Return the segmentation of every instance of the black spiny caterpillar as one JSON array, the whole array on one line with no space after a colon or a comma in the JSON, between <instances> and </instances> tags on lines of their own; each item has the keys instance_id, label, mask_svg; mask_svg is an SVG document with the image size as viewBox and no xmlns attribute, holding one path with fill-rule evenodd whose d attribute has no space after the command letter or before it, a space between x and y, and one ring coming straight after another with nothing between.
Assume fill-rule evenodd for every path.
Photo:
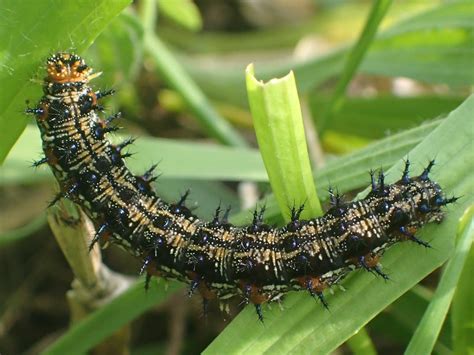
<instances>
[{"instance_id":1,"label":"black spiny caterpillar","mask_svg":"<svg viewBox=\"0 0 474 355\"><path fill-rule=\"evenodd\" d=\"M36 115L42 138L45 158L35 164L48 163L61 186L61 193L55 200L65 196L80 205L93 221L97 232L93 244L106 237L143 260L143 267L149 279L153 273L187 282L190 286L190 293L198 290L206 302L212 298L226 299L237 295L255 304L258 315L262 321L261 303L275 300L290 290L306 290L326 306L323 290L339 281L355 268L363 268L386 278L377 261L387 247L400 241L410 240L425 246L429 245L415 236L416 231L427 222L441 222L443 215L441 207L453 202L457 198L445 198L439 185L428 177L434 162L430 162L420 176L410 178L408 160L400 181L390 185L385 185L383 172L377 179L371 174L372 190L364 199L349 203L342 202L338 196L331 195L332 206L324 216L308 220L299 219L302 208L292 210L292 220L285 227L275 228L264 223L262 211L254 213L253 221L249 226L237 227L228 223L226 215L221 219L219 208L211 222L200 221L185 205L186 195L174 204L166 203L152 191L151 183L154 179L151 169L142 176L135 176L124 165L122 149L133 141L128 140L116 146L110 144L104 135L116 129L110 124L113 118L103 119L99 117L98 100L112 92L95 92L88 84L95 76L90 67L76 54L60 53L50 57L47 62L47 75L44 85L44 95L37 107L27 111Z\"/></svg>"}]
</instances>

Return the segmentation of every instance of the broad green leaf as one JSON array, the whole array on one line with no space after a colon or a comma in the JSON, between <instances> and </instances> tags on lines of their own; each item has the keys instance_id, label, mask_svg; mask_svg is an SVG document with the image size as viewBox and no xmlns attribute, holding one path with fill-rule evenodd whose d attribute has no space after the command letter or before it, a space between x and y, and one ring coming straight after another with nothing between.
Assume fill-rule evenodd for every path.
<instances>
[{"instance_id":1,"label":"broad green leaf","mask_svg":"<svg viewBox=\"0 0 474 355\"><path fill-rule=\"evenodd\" d=\"M390 276L394 282L374 282L374 276L359 270L342 283L348 292L336 291L333 296L328 296L331 311L327 312L304 293L290 294L283 303L284 311L274 307L265 313L266 321L264 327L255 321L254 310L249 307L243 310L206 350L207 354L221 353L225 351L235 353L244 353L250 351L259 353L290 352L296 353L311 352L326 353L332 351L356 332L378 313L440 265L450 256L453 249L458 219L466 206L472 204L474 197L469 193L474 187L474 173L467 162L474 160L474 151L470 149L474 136L474 132L469 128L474 110L474 96L471 96L419 144L408 154L414 164L413 175L421 172L422 164L435 154L439 165L431 177L440 184L448 195L453 193L466 196L465 200L447 209L446 220L442 224L425 226L420 234L421 238L429 240L433 247L429 250L421 250L416 245L405 243L392 247L383 258L382 262L386 270L391 270ZM390 182L398 179L403 168L403 161L399 161L388 171ZM347 170L340 169L340 173L344 174Z\"/></svg>"},{"instance_id":2,"label":"broad green leaf","mask_svg":"<svg viewBox=\"0 0 474 355\"><path fill-rule=\"evenodd\" d=\"M306 142L300 105L293 72L280 79L273 79L267 83L263 83L255 78L253 65L251 63L247 68L246 73L249 102L254 122L255 130L259 146L272 188L285 219L289 221L291 216L289 206L297 207L305 203L304 216L321 214L322 210L317 196L312 175Z\"/></svg>"},{"instance_id":3,"label":"broad green leaf","mask_svg":"<svg viewBox=\"0 0 474 355\"><path fill-rule=\"evenodd\" d=\"M129 4L131 0L120 0L112 2L103 0L65 1L58 2L53 0L31 1L4 0L1 7L4 14L0 28L0 108L0 164L4 160L8 152L25 127L27 119L23 112L25 108L25 101L29 99L33 105L40 96L37 84L30 81L41 79L43 75L44 61L51 53L58 51L73 51L81 54L94 40L113 18Z\"/></svg>"}]
</instances>

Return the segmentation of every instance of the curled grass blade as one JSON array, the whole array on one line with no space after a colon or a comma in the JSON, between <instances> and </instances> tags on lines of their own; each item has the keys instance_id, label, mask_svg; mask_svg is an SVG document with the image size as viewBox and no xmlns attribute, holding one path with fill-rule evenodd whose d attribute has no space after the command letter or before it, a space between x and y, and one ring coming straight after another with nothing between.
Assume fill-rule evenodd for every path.
<instances>
[{"instance_id":1,"label":"curled grass blade","mask_svg":"<svg viewBox=\"0 0 474 355\"><path fill-rule=\"evenodd\" d=\"M322 212L314 184L307 148L300 105L294 76L292 72L280 79L273 79L267 83L263 83L255 78L252 63L246 71L247 86L249 101L260 151L262 155L272 188L281 210L286 220L290 219L290 208L305 204L304 216L314 215Z\"/></svg>"}]
</instances>

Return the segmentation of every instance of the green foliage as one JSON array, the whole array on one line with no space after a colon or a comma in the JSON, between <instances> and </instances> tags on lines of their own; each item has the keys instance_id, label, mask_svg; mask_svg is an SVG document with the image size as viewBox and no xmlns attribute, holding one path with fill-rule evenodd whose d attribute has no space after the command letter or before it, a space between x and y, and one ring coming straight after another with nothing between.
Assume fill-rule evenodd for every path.
<instances>
[{"instance_id":1,"label":"green foliage","mask_svg":"<svg viewBox=\"0 0 474 355\"><path fill-rule=\"evenodd\" d=\"M102 0L94 1L90 0L69 2L60 2L49 0L33 2L25 1L6 0L2 2L1 7L3 23L0 27L0 42L2 46L0 53L0 80L2 87L2 94L0 98L0 131L2 135L0 147L0 164L4 160L11 147L16 141L26 125L27 120L23 112L25 108L25 99L34 102L40 97L36 84L32 84L30 80L35 78L43 64L46 57L55 51L66 50L75 51L81 53L90 46L99 33L129 4L130 0L119 0L112 3Z\"/></svg>"},{"instance_id":2,"label":"green foliage","mask_svg":"<svg viewBox=\"0 0 474 355\"><path fill-rule=\"evenodd\" d=\"M469 0L446 2L429 10L409 17L402 22L395 23L377 35L361 65L360 72L391 77L400 76L407 77L430 83L440 83L454 85L472 85L474 81L474 72L472 68L472 59L474 55L474 8ZM253 61L258 69L257 76L265 80L286 75L290 70L294 70L300 94L307 94L340 72L350 47L345 47L322 56L316 56L303 61L285 57L276 63L263 60ZM224 61L210 67L182 55L181 59L185 67L199 85L209 96L230 101L245 106L245 82L241 74L248 63L235 60L230 65ZM344 16L344 21L353 14L347 12Z\"/></svg>"},{"instance_id":3,"label":"green foliage","mask_svg":"<svg viewBox=\"0 0 474 355\"><path fill-rule=\"evenodd\" d=\"M472 64L474 57L474 8L469 0L446 2L396 21L374 35L386 9L374 7L367 21L369 30L361 38L355 53L352 44L303 61L288 57L280 61L253 58L253 53L243 53L228 61L230 43L241 44L240 49L274 48L280 37L287 47L315 27L311 25L275 28L273 32L251 32L232 37L227 34L212 34L200 50L216 57L211 68L199 56L185 55L174 49L173 45L188 46L194 52L199 43L194 34L186 31L167 36L169 43L165 43L155 32L157 2L153 0L139 2L138 16L131 7L123 11L130 1L99 1L60 2L49 0L30 2L7 0L1 6L3 24L0 28L0 161L4 160L13 145L17 143L1 168L0 186L35 185L53 180L48 170L40 168L33 173L29 166L41 150L37 129L29 126L18 140L28 121L22 113L25 100L36 102L40 95L39 80L43 74L43 60L54 51L74 51L90 59L95 69L105 71L97 85L118 86L120 91L113 104L124 106L133 118L127 125L132 131L145 122L139 119L141 99L134 83L143 67L157 75L183 99L185 115L191 114L206 136L231 147L143 136L142 129L132 151L137 153L128 163L132 170L139 171L158 161L164 174L158 188L160 195L169 200L190 184L200 207L199 214L208 216L219 201L236 206L239 202L236 194L215 180L270 182L274 193L266 196L266 220L281 225L288 216L288 207L308 197L310 206L307 217L319 214L319 203L328 200L327 185L337 186L342 194L368 186L368 169L388 168L388 181L396 181L400 177L404 158L410 157L415 175L429 159L436 158L437 163L433 175L447 193L462 197L458 203L448 209L446 220L440 226L430 225L421 231L421 238L429 240L434 249L427 250L405 243L392 247L381 260L393 280L385 283L362 271L354 272L343 284L347 292L336 289L329 297L330 313L303 293L290 293L282 303L283 310L274 304L265 308L265 325L258 323L252 307L246 307L206 349L206 354L279 352L329 353L346 341L355 353L375 353L369 334L387 334L413 353L444 352L454 350L458 355L472 351L472 289L470 280L473 267L471 212L458 227L463 212L474 204L473 139L474 96L466 97L466 87L474 83ZM163 302L182 285L174 282L167 288L154 282L149 293L143 292L141 279L134 287L72 327L49 348L49 353L84 352L159 302ZM218 100L247 109L244 68L251 61L256 61L257 78L272 79L294 71L303 109L307 103L317 128L325 121L324 147L344 147L350 154L329 159L323 167L311 171L307 156L299 104L292 75L266 84L257 82L252 71L247 74L249 97L260 150L247 148L248 140L215 109L211 100ZM357 73L393 77L403 76L429 84L440 84L437 96L432 91L408 98L389 95L345 98L343 94ZM158 2L161 14L194 31L201 27L201 18L193 4L184 0L171 6L169 2ZM40 216L18 229L0 235L0 246L26 238L45 223L44 216ZM449 259L437 291L432 294L417 283ZM334 94L330 95L321 87L340 74L342 78ZM248 210L231 216L232 223L245 224L251 218ZM444 320L452 299L451 324ZM354 142L365 145L361 150ZM459 242L455 243L458 228Z\"/></svg>"},{"instance_id":4,"label":"green foliage","mask_svg":"<svg viewBox=\"0 0 474 355\"><path fill-rule=\"evenodd\" d=\"M149 137L141 137L134 145L133 150L140 152L135 159L131 159L128 166L134 171L143 171L151 165L159 161L161 156L173 156L175 159L167 159L160 162L159 168L163 173L163 179L195 179L237 181L245 180L264 181L268 180L261 158L257 150L248 148L237 148L179 140L161 139ZM2 174L0 178L0 185L19 183L36 183L53 177L48 167L42 166L35 169L35 173L31 175L32 169L31 164L41 150L41 143L37 127L28 126L11 152L7 160L2 167ZM112 136L112 141L119 142L123 140L123 135ZM190 160L187 165L181 162ZM216 165L216 160L223 163ZM160 151L160 156L155 154Z\"/></svg>"},{"instance_id":5,"label":"green foliage","mask_svg":"<svg viewBox=\"0 0 474 355\"><path fill-rule=\"evenodd\" d=\"M139 315L160 303L164 301L177 290L182 286L179 283L175 282L164 285L164 282L160 282L153 280L150 285L150 293L144 292L144 280L140 279L136 284L127 290L127 291L74 326L62 337L45 351L46 354L84 353L99 343L113 332L131 321Z\"/></svg>"},{"instance_id":6,"label":"green foliage","mask_svg":"<svg viewBox=\"0 0 474 355\"><path fill-rule=\"evenodd\" d=\"M458 235L457 244L451 259L447 262L438 286L436 291L408 346L406 350L406 354L410 354L431 353L451 304L460 276L467 258L469 254L474 237L474 205L472 205L460 219L458 229ZM465 352L468 353L466 345L461 345ZM464 323L469 323L465 319Z\"/></svg>"},{"instance_id":7,"label":"green foliage","mask_svg":"<svg viewBox=\"0 0 474 355\"><path fill-rule=\"evenodd\" d=\"M324 114L323 119L320 123L319 127L321 134L323 134L328 121L335 121L334 115L340 110L343 103L346 90L355 73L359 67L369 48L372 43L380 23L384 17L392 2L392 0L377 0L372 8L367 20L364 28L358 40L353 49L349 52L348 57L328 106Z\"/></svg>"},{"instance_id":8,"label":"green foliage","mask_svg":"<svg viewBox=\"0 0 474 355\"><path fill-rule=\"evenodd\" d=\"M452 304L452 314L451 318L453 331L452 336L454 354L458 355L465 354L470 354L474 353L474 345L472 340L474 333L474 326L472 321L474 318L474 310L472 306L472 301L474 298L474 286L472 282L472 276L474 272L474 249L471 245L460 278L456 286L454 298ZM473 207L466 211L462 219L459 231L466 233L469 222L472 227L472 217Z\"/></svg>"},{"instance_id":9,"label":"green foliage","mask_svg":"<svg viewBox=\"0 0 474 355\"><path fill-rule=\"evenodd\" d=\"M344 103L341 110L334 115L334 119L328 124L328 130L345 134L372 139L382 138L388 134L392 134L408 128L415 127L429 120L440 117L444 117L451 111L461 104L463 100L459 97L443 96L421 95L414 97L382 96L371 98L347 98ZM312 113L316 123L318 124L323 112L325 112L329 99L323 95L310 97L310 105ZM412 114L416 111L416 115Z\"/></svg>"}]
</instances>

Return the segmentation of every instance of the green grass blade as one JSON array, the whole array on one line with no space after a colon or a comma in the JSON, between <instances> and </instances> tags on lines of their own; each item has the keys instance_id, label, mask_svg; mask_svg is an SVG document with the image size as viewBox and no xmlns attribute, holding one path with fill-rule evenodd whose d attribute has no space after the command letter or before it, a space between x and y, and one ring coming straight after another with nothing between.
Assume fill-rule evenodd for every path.
<instances>
[{"instance_id":1,"label":"green grass blade","mask_svg":"<svg viewBox=\"0 0 474 355\"><path fill-rule=\"evenodd\" d=\"M218 114L199 88L184 70L181 65L174 57L158 37L151 33L145 36L145 49L151 57L156 68L159 73L176 91L180 93L184 100L201 124L211 136L223 143L228 145L239 146L246 146L247 143L233 127Z\"/></svg>"},{"instance_id":2,"label":"green grass blade","mask_svg":"<svg viewBox=\"0 0 474 355\"><path fill-rule=\"evenodd\" d=\"M328 106L319 128L321 134L323 133L327 125L327 124L340 109L344 101L344 95L349 84L355 74L368 50L374 38L380 23L387 12L393 0L376 0L372 7L366 23L363 30L354 47L349 53L348 58Z\"/></svg>"},{"instance_id":3,"label":"green grass blade","mask_svg":"<svg viewBox=\"0 0 474 355\"><path fill-rule=\"evenodd\" d=\"M236 181L244 180L267 181L267 176L258 150L242 147L229 147L211 144L191 142L182 140L161 139L149 137L140 137L130 149L133 153L140 152L127 160L127 165L133 171L139 173L147 169L154 163L159 163L158 169L163 171L163 179L173 179L177 178ZM11 152L5 163L0 169L0 185L24 183L32 183L52 177L49 167L43 166L35 169L31 167L32 161L40 158L41 145L38 128L32 126L28 126ZM113 136L111 141L118 142L123 140L124 136ZM173 159L163 159L163 157L173 157Z\"/></svg>"},{"instance_id":4,"label":"green grass blade","mask_svg":"<svg viewBox=\"0 0 474 355\"><path fill-rule=\"evenodd\" d=\"M364 72L378 75L403 76L429 83L444 83L452 85L472 85L474 81L474 73L472 66L474 55L474 48L472 44L474 40L474 7L471 0L460 0L447 2L400 22L381 34L374 43L367 58L360 69Z\"/></svg>"},{"instance_id":5,"label":"green grass blade","mask_svg":"<svg viewBox=\"0 0 474 355\"><path fill-rule=\"evenodd\" d=\"M393 77L403 76L430 83L444 83L450 85L471 85L474 81L474 73L472 66L474 55L474 8L471 0L446 2L394 24L389 29L382 31L373 42L369 51L361 64L360 71L364 73ZM344 60L349 48L342 48L326 55L316 57L303 61L296 61L292 58L276 62L259 61L257 75L264 80L284 75L292 69L298 79L298 87L300 94L305 94L318 87L334 76L341 72L344 66ZM197 59L184 54L180 60L199 85L212 97L225 100L240 105L246 105L245 96L245 84L240 74L246 63L253 60L251 56L244 56L241 63L229 65L226 60L217 57L211 68L201 65Z\"/></svg>"},{"instance_id":6,"label":"green grass blade","mask_svg":"<svg viewBox=\"0 0 474 355\"><path fill-rule=\"evenodd\" d=\"M383 312L370 322L368 326L371 332L374 336L383 338L401 345L406 346L409 342L433 295L433 291L424 286L418 284L394 302ZM451 346L451 340L450 340L452 328L449 324L445 322L442 332L438 338L434 348L435 352L442 354L446 352Z\"/></svg>"},{"instance_id":7,"label":"green grass blade","mask_svg":"<svg viewBox=\"0 0 474 355\"><path fill-rule=\"evenodd\" d=\"M173 293L181 288L182 284L175 282L171 282L165 285L165 281L158 282L154 278L150 284L150 289L146 293L144 289L144 280L140 279L136 284L105 306L99 309L74 325L65 335L61 337L45 350L44 354L52 355L73 354L80 354L85 352L101 342L101 340L112 334L117 329L126 324L147 310L152 308L165 300Z\"/></svg>"},{"instance_id":8,"label":"green grass blade","mask_svg":"<svg viewBox=\"0 0 474 355\"><path fill-rule=\"evenodd\" d=\"M406 355L427 354L431 353L447 314L466 260L469 254L472 243L474 239L474 205L472 205L468 213L463 216L460 222L459 236L455 250L444 270L435 293L408 346L405 352Z\"/></svg>"},{"instance_id":9,"label":"green grass blade","mask_svg":"<svg viewBox=\"0 0 474 355\"><path fill-rule=\"evenodd\" d=\"M453 332L453 350L455 355L474 354L474 308L472 304L474 297L474 284L472 281L472 275L474 275L474 248L471 247L468 257L464 265L464 268L458 283L456 289L452 304L452 311L451 316ZM469 212L472 218L472 206Z\"/></svg>"},{"instance_id":10,"label":"green grass blade","mask_svg":"<svg viewBox=\"0 0 474 355\"><path fill-rule=\"evenodd\" d=\"M53 0L29 1L3 0L2 5L2 10L4 14L0 28L0 42L2 46L0 58L0 121L0 163L2 163L11 148L25 127L28 118L23 114L26 98L34 102L38 99L41 92L37 85L30 82L41 71L40 78L44 75L43 68L46 57L55 51L74 51L81 54L91 44L98 35L131 1L127 0L120 0L112 2L104 0L65 1L58 2Z\"/></svg>"},{"instance_id":11,"label":"green grass blade","mask_svg":"<svg viewBox=\"0 0 474 355\"><path fill-rule=\"evenodd\" d=\"M284 217L288 222L291 214L290 207L305 204L304 216L316 215L322 212L314 184L307 148L300 105L294 76L292 72L280 79L273 79L267 83L263 83L255 78L252 64L247 67L246 76L249 101L260 151L262 155L272 188Z\"/></svg>"},{"instance_id":12,"label":"green grass blade","mask_svg":"<svg viewBox=\"0 0 474 355\"><path fill-rule=\"evenodd\" d=\"M371 338L365 328L361 328L358 332L349 339L348 339L346 343L349 347L354 355L376 355L377 352Z\"/></svg>"},{"instance_id":13,"label":"green grass blade","mask_svg":"<svg viewBox=\"0 0 474 355\"><path fill-rule=\"evenodd\" d=\"M346 98L342 107L333 117L327 126L327 130L372 139L386 137L388 131L393 133L412 128L437 117L443 117L460 105L465 98L458 96L447 96L427 95L412 97L385 96L366 98L362 97L352 98ZM310 95L309 102L313 118L318 126L323 114L326 110L329 102L329 97Z\"/></svg>"},{"instance_id":14,"label":"green grass blade","mask_svg":"<svg viewBox=\"0 0 474 355\"><path fill-rule=\"evenodd\" d=\"M283 303L285 311L272 307L271 311L265 311L266 320L263 326L256 321L253 309L246 307L206 350L207 355L224 352L245 353L250 351L259 353L290 352L313 352L326 353L332 351L356 332L382 310L447 260L453 249L458 219L465 208L473 202L474 197L470 192L474 187L474 173L466 161L472 161L474 153L470 148L474 138L472 130L469 129L474 111L474 96L471 96L408 154L414 164L413 175L420 173L427 161L435 155L439 164L433 176L446 192L466 196L464 200L449 208L445 221L440 225L428 225L420 233L420 237L431 242L434 249L422 250L416 246L405 243L392 247L382 259L382 263L394 282L385 283L374 279L373 275L359 271L352 274L343 284L349 291L336 293L328 298L330 312L326 311L306 295L299 293L290 293ZM399 178L403 169L403 161L399 160L388 172L388 180L395 181ZM338 173L343 174L348 170L341 168Z\"/></svg>"}]
</instances>

